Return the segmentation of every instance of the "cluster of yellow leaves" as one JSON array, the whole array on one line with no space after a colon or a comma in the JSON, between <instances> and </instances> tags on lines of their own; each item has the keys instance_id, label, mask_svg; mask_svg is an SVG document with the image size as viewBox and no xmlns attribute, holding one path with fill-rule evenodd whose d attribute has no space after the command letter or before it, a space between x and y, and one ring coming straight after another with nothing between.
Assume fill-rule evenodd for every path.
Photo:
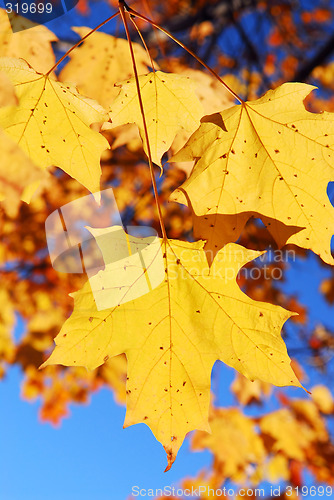
<instances>
[{"instance_id":1,"label":"cluster of yellow leaves","mask_svg":"<svg viewBox=\"0 0 334 500\"><path fill-rule=\"evenodd\" d=\"M184 480L182 484L183 488L206 485L214 490L218 489L228 480L240 487L248 487L253 490L266 480L273 485L282 481L294 486L300 486L301 474L308 469L320 483L330 481L333 476L334 466L333 444L324 417L334 411L333 398L327 387L320 385L312 388L312 400L300 399L291 400L284 398L285 407L279 409L260 417L248 417L238 408L212 408L210 416L211 435L201 432L195 432L190 443L193 450L209 450L213 455L212 471L209 475L202 470L197 478ZM205 493L200 499L208 499ZM326 458L322 455L326 449Z\"/></svg>"},{"instance_id":2,"label":"cluster of yellow leaves","mask_svg":"<svg viewBox=\"0 0 334 500\"><path fill-rule=\"evenodd\" d=\"M20 46L16 51L6 51L5 55L21 55L25 60L3 57L0 64L0 71L4 72L5 84L9 80L15 89L13 106L6 105L0 109L0 125L8 137L20 146L19 152L13 151L15 145L9 142L6 157L10 162L14 154L21 154L21 164L24 152L27 156L26 165L21 168L31 171L31 179L25 179L25 187L30 186L29 194L22 198L28 201L36 185L34 183L35 177L42 176L42 171L54 165L62 169L93 192L100 190L100 161L101 153L110 146L106 139L96 131L89 127L94 123L102 123L109 120L107 111L95 101L79 93L73 85L56 81L52 75L42 74L33 67L34 61L25 56L26 50L20 54ZM145 112L148 117L149 137L154 161L159 165L161 156L168 150L178 130L183 128L191 132L196 128L203 110L193 91L195 85L180 76L155 72L143 77L142 90L146 106ZM78 55L74 57L61 73L60 78L64 81L71 79L87 95L100 100L104 106L110 105L118 91L114 86L117 80L132 75L128 70L130 59L129 54L125 52L126 42L102 33L94 33L89 42L85 42ZM133 79L127 95L124 85L111 113L113 125L136 122L143 137L143 127ZM87 79L86 67L82 69L77 58L82 62L82 50L89 60L96 57L93 53L100 54L102 59L90 65L91 79ZM150 63L143 49L135 44L135 53L139 60L139 72L143 72ZM7 197L13 194L10 185L3 188ZM174 99L172 110L164 104L171 98ZM79 34L87 34L87 28L78 28ZM145 83L154 82L153 88L149 90ZM147 104L152 102L156 103L151 112ZM58 123L62 123L61 132ZM41 44L43 39L36 41Z\"/></svg>"}]
</instances>

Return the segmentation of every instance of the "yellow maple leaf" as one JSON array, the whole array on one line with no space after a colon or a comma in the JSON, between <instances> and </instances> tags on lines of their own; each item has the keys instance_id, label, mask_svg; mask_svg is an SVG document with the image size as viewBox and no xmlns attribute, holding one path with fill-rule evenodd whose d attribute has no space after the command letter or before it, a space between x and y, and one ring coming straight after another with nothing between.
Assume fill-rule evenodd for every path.
<instances>
[{"instance_id":1,"label":"yellow maple leaf","mask_svg":"<svg viewBox=\"0 0 334 500\"><path fill-rule=\"evenodd\" d=\"M71 59L61 72L58 78L64 82L68 81L74 83L78 88L81 93L95 99L104 107L108 107L119 93L119 88L115 87L115 83L131 78L133 75L132 63L128 43L125 39L120 38L116 38L108 34L100 32L95 32L88 37L78 49L70 54ZM132 44L135 56L138 74L140 75L146 73L151 65L151 61L145 50L137 43ZM74 27L71 29L83 37L92 30L85 27Z\"/></svg>"},{"instance_id":2,"label":"yellow maple leaf","mask_svg":"<svg viewBox=\"0 0 334 500\"><path fill-rule=\"evenodd\" d=\"M57 36L46 27L35 23L27 19L17 15L11 17L11 22L8 15L4 9L0 9L0 57L11 57L22 58L28 62L37 71L43 73L48 71L55 63L55 55L51 43L58 40ZM11 23L12 22L17 31L13 34Z\"/></svg>"},{"instance_id":3,"label":"yellow maple leaf","mask_svg":"<svg viewBox=\"0 0 334 500\"><path fill-rule=\"evenodd\" d=\"M108 143L104 137L90 128L91 123L100 122L106 119L106 113L101 106L94 101L80 95L75 88L64 85L36 72L23 59L3 58L0 62L0 68L9 78L13 84L19 101L19 106L15 107L9 106L0 109L0 124L8 136L18 143L37 166L44 168L53 165L57 166L76 179L88 189L93 192L100 189L99 179L101 174L100 163L100 156L103 150L109 148Z\"/></svg>"},{"instance_id":4,"label":"yellow maple leaf","mask_svg":"<svg viewBox=\"0 0 334 500\"><path fill-rule=\"evenodd\" d=\"M178 131L182 129L192 133L198 126L200 118L203 113L203 108L194 91L196 85L189 77L157 71L139 77L139 81L153 163L161 166L161 157L170 147ZM109 114L112 122L112 127L130 123L136 123L139 129L140 135L144 144L144 149L147 155L147 148L142 117L140 110L135 80L131 79L124 83L120 84L121 90L111 107ZM105 128L110 128L110 124L106 124Z\"/></svg>"},{"instance_id":5,"label":"yellow maple leaf","mask_svg":"<svg viewBox=\"0 0 334 500\"><path fill-rule=\"evenodd\" d=\"M203 107L203 114L213 113L216 109L224 109L232 106L234 103L230 95L222 85L213 77L198 70L195 70L181 65L176 61L171 61L169 67L172 72L177 73L183 76L189 76L196 85L194 90ZM128 149L132 151L138 150L141 145L138 128L132 124L123 125L123 126L112 128L112 134L115 138L112 143L112 150L126 144ZM181 129L176 135L170 149L171 153L176 153L186 142L189 138L192 132ZM177 168L185 171L189 175L193 165L192 161L188 162L182 162L177 164ZM201 240L206 238L197 238Z\"/></svg>"},{"instance_id":6,"label":"yellow maple leaf","mask_svg":"<svg viewBox=\"0 0 334 500\"><path fill-rule=\"evenodd\" d=\"M172 200L184 203L189 199L197 216L230 217L230 224L235 227L234 214L260 216L280 246L289 243L313 250L327 263L333 263L330 248L330 241L334 231L334 209L327 196L327 185L333 178L334 156L334 115L330 113L313 114L305 110L302 101L314 87L298 83L288 83L268 92L261 98L204 118L200 127L192 136L182 150L174 156L175 161L197 160L191 175L180 188L173 193Z\"/></svg>"},{"instance_id":7,"label":"yellow maple leaf","mask_svg":"<svg viewBox=\"0 0 334 500\"><path fill-rule=\"evenodd\" d=\"M125 353L128 361L126 426L141 422L146 423L167 451L169 470L186 434L193 429L209 430L208 417L211 369L217 358L252 379L258 378L281 386L292 385L301 386L290 366L290 360L280 333L283 324L293 313L273 305L255 301L246 296L235 283L239 268L260 254L234 244L227 245L217 255L209 269L202 241L192 243L160 239L160 249L156 250L156 257L142 268L142 279L149 279L149 268L153 267L159 251L165 267L163 281L151 291L133 300L127 301L129 274L133 273L135 286L138 280L138 265L119 267L117 288L124 291L117 304L108 309L98 310L88 281L80 291L74 293L74 311L55 340L56 346L50 357L42 366L53 364L83 366L94 369L112 356ZM110 246L106 237L111 228L94 230L107 267L110 260ZM105 281L101 289L108 298L109 291ZM117 286L111 282L111 292Z\"/></svg>"}]
</instances>

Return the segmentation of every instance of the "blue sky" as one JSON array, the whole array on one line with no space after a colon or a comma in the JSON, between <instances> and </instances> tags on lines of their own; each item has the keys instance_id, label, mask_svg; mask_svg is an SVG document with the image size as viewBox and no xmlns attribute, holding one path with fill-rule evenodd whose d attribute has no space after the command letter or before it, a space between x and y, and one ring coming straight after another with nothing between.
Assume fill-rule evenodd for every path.
<instances>
[{"instance_id":1,"label":"blue sky","mask_svg":"<svg viewBox=\"0 0 334 500\"><path fill-rule=\"evenodd\" d=\"M137 485L143 488L159 488L176 482L186 475L195 475L198 469L210 463L210 453L190 453L186 441L171 471L164 473L166 458L163 448L156 440L146 425L142 424L122 429L125 412L125 408L114 403L112 392L105 389L93 395L89 405L71 405L71 416L63 421L60 429L38 422L38 404L29 404L21 399L19 386L22 377L17 369L11 369L5 382L0 384L0 398L2 402L0 416L0 500L92 500L126 499L130 494L132 486Z\"/></svg>"}]
</instances>

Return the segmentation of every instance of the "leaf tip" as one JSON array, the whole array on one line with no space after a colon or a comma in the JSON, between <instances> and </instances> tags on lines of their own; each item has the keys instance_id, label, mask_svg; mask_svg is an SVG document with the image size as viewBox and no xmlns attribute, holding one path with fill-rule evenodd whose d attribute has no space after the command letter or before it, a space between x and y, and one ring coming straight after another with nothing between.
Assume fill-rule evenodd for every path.
<instances>
[{"instance_id":1,"label":"leaf tip","mask_svg":"<svg viewBox=\"0 0 334 500\"><path fill-rule=\"evenodd\" d=\"M168 463L166 468L165 468L164 472L168 472L171 468L176 458L176 456L170 448L166 447L164 447L165 450L167 454L167 459Z\"/></svg>"},{"instance_id":2,"label":"leaf tip","mask_svg":"<svg viewBox=\"0 0 334 500\"><path fill-rule=\"evenodd\" d=\"M38 370L41 370L47 367L47 365L48 367L50 363L49 362L50 356L47 360L38 367Z\"/></svg>"},{"instance_id":3,"label":"leaf tip","mask_svg":"<svg viewBox=\"0 0 334 500\"><path fill-rule=\"evenodd\" d=\"M181 189L177 188L176 190L172 192L169 198L169 201L173 201L181 204L188 205L187 200L187 199L184 193Z\"/></svg>"}]
</instances>

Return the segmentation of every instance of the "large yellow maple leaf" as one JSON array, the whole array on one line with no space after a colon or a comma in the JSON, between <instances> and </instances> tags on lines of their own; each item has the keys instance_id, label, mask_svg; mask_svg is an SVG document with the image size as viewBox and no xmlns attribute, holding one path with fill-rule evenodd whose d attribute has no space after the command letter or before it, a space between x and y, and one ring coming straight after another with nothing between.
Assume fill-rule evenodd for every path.
<instances>
[{"instance_id":1,"label":"large yellow maple leaf","mask_svg":"<svg viewBox=\"0 0 334 500\"><path fill-rule=\"evenodd\" d=\"M75 88L64 85L51 79L47 76L36 72L24 60L11 58L2 58L0 62L0 70L7 74L14 86L19 102L18 107L8 106L0 109L0 125L8 136L18 143L37 166L44 168L53 165L57 166L77 180L92 192L99 191L100 186L99 179L101 174L100 163L100 154L109 147L107 140L100 134L89 128L92 123L101 122L108 118L103 108L96 102L80 95Z\"/></svg>"},{"instance_id":2,"label":"large yellow maple leaf","mask_svg":"<svg viewBox=\"0 0 334 500\"><path fill-rule=\"evenodd\" d=\"M327 185L334 177L334 115L330 113L315 114L306 111L302 101L314 87L299 83L286 83L275 90L271 90L258 100L233 107L220 113L205 117L199 129L195 132L181 151L174 156L175 161L197 160L190 176L181 187L173 193L172 200L191 205L196 215L202 218L202 227L209 222L205 218L210 218L210 227L215 228L217 222L230 228L230 233L239 225L238 231L234 231L236 240L245 221L252 215L260 216L280 246L289 243L313 250L327 263L334 264L329 247L334 230L334 210L327 195ZM223 232L219 236L215 231L216 248L225 243ZM223 239L219 246L219 238Z\"/></svg>"},{"instance_id":3,"label":"large yellow maple leaf","mask_svg":"<svg viewBox=\"0 0 334 500\"><path fill-rule=\"evenodd\" d=\"M287 385L301 386L290 366L290 360L280 333L283 324L293 313L277 306L252 300L241 291L236 282L236 276L240 268L260 254L234 244L226 245L216 256L210 269L207 263L203 240L192 243L170 240L160 240L160 247L151 263L142 268L142 278L149 280L149 269L160 255L164 262L165 270L161 284L135 300L125 301L129 290L129 273L134 275L133 287L139 281L137 264L124 266L119 260L119 281L117 288L123 291L116 306L98 311L89 282L79 291L74 294L74 310L71 317L66 321L55 340L56 346L50 357L44 364L82 365L92 369L104 363L109 357L125 353L128 361L127 388L127 410L124 427L141 422L146 423L166 450L169 470L186 434L193 429L209 431L208 414L210 399L210 377L213 364L218 359L252 379L260 379L280 386ZM107 229L92 229L103 254L107 269L110 258L110 245L105 237L111 231ZM105 279L102 289L107 299L109 290ZM114 295L114 280L110 286L110 294Z\"/></svg>"},{"instance_id":4,"label":"large yellow maple leaf","mask_svg":"<svg viewBox=\"0 0 334 500\"><path fill-rule=\"evenodd\" d=\"M58 78L64 82L68 81L74 83L78 88L81 93L95 99L103 106L108 107L119 93L119 88L115 86L115 83L128 79L133 76L132 62L128 42L124 39L120 38L116 38L108 34L100 32L95 32L90 35L79 48L70 54L71 59L61 72ZM150 59L143 47L136 43L132 44L135 56L138 74L140 75L146 73L151 65ZM91 31L88 27L73 27L72 29L82 37Z\"/></svg>"},{"instance_id":5,"label":"large yellow maple leaf","mask_svg":"<svg viewBox=\"0 0 334 500\"><path fill-rule=\"evenodd\" d=\"M139 77L139 82L153 163L161 166L161 157L170 147L178 131L184 129L189 132L193 132L198 126L203 112L203 108L194 90L196 85L188 76L183 76L171 73L165 73L157 71ZM131 79L124 83L120 84L122 90L112 104L109 113L113 127L129 123L136 123L139 129L140 135L144 144L144 151L148 153L142 117L140 109L135 80ZM105 126L110 128L109 123Z\"/></svg>"}]
</instances>

